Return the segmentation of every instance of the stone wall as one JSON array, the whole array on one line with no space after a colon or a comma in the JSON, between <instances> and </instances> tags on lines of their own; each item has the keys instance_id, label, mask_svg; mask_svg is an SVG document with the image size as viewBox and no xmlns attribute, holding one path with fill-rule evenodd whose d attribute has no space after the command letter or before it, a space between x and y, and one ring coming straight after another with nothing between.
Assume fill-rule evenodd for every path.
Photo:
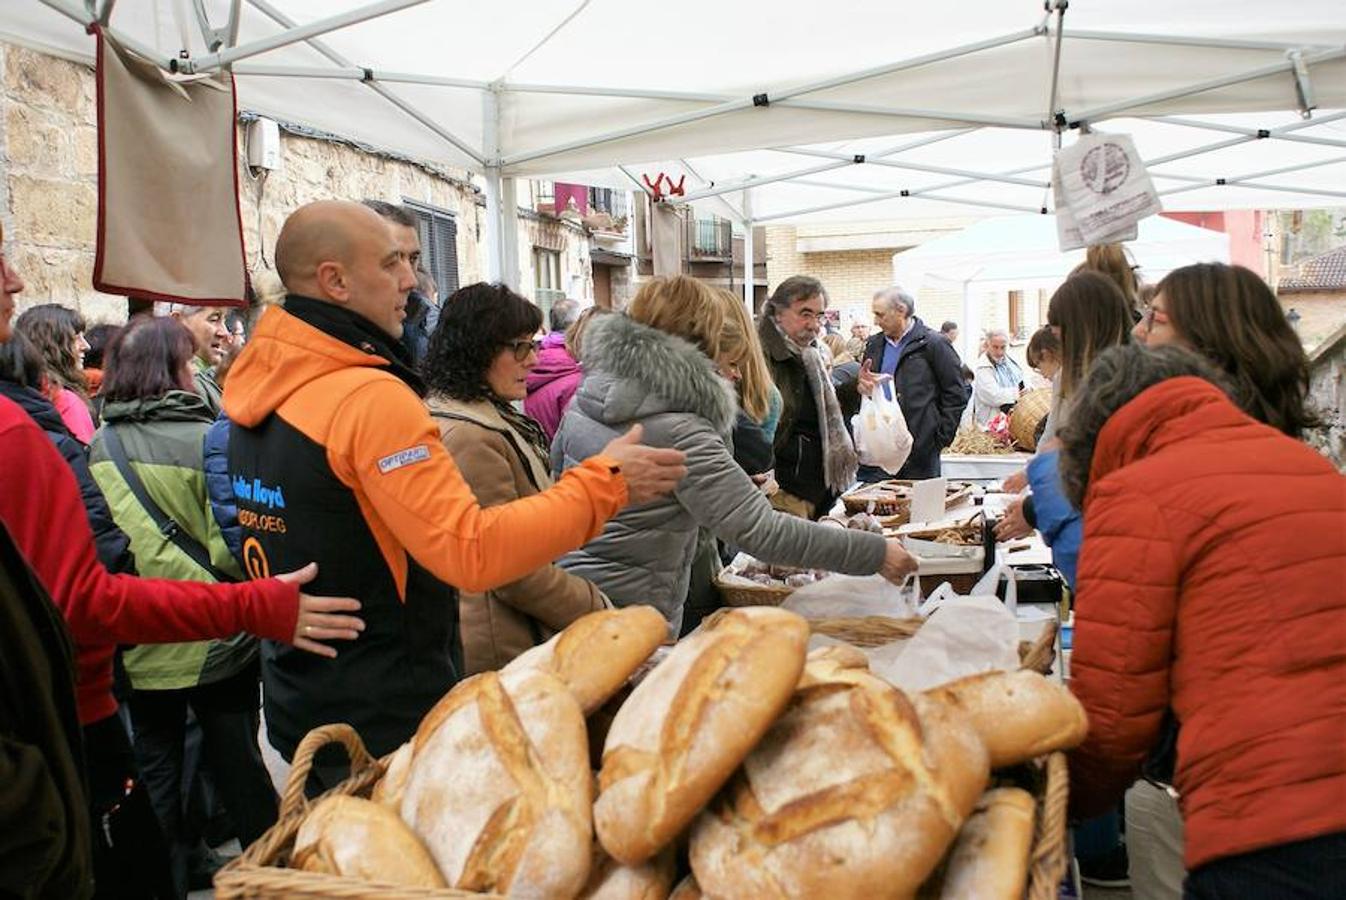
<instances>
[{"instance_id":1,"label":"stone wall","mask_svg":"<svg viewBox=\"0 0 1346 900\"><path fill-rule=\"evenodd\" d=\"M92 285L97 206L97 144L95 83L92 68L0 42L0 214L4 219L7 256L28 285L18 300L19 308L54 301L80 310L89 321L122 321L125 316L125 299L94 292ZM411 200L452 213L456 219L460 284L485 279L485 213L466 171L433 167L370 152L342 141L311 137L282 130L282 168L259 180L246 168L245 127L239 126L240 205L248 264L260 293L275 293L273 246L285 217L304 202L327 198ZM581 227L554 222L540 226L551 235L560 235L566 289L593 297L587 235ZM540 225L520 216L520 285L525 296L533 296L532 240Z\"/></svg>"},{"instance_id":2,"label":"stone wall","mask_svg":"<svg viewBox=\"0 0 1346 900\"><path fill-rule=\"evenodd\" d=\"M1341 471L1346 471L1346 326L1343 326L1311 355L1309 397L1313 408L1320 420L1320 425L1306 436L1309 443L1330 459Z\"/></svg>"},{"instance_id":3,"label":"stone wall","mask_svg":"<svg viewBox=\"0 0 1346 900\"><path fill-rule=\"evenodd\" d=\"M0 182L0 206L3 210L7 258L26 283L26 290L18 299L19 308L55 301L78 309L88 320L124 319L124 300L95 293L91 288L97 208L97 140L95 90L91 69L11 45L0 44L0 164L4 169Z\"/></svg>"}]
</instances>

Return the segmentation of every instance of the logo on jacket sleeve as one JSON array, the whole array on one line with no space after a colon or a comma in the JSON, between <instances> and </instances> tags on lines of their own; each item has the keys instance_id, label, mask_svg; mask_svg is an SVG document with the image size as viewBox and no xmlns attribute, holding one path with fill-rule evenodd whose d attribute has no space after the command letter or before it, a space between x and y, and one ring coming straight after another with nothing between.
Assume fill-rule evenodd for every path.
<instances>
[{"instance_id":1,"label":"logo on jacket sleeve","mask_svg":"<svg viewBox=\"0 0 1346 900\"><path fill-rule=\"evenodd\" d=\"M379 459L377 465L380 473L385 475L406 466L426 461L430 458L430 449L423 444L413 447L401 450Z\"/></svg>"}]
</instances>

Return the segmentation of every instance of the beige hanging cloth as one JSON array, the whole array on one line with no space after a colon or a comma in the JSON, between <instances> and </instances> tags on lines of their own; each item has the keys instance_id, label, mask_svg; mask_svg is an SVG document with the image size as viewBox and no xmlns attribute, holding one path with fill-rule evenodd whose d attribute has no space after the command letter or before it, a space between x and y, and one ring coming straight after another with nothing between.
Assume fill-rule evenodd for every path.
<instances>
[{"instance_id":1,"label":"beige hanging cloth","mask_svg":"<svg viewBox=\"0 0 1346 900\"><path fill-rule=\"evenodd\" d=\"M97 42L97 97L99 148L99 202L94 288L105 293L204 305L245 305L247 276L237 182L236 105L231 73L174 81L162 70L121 47L100 29L94 29Z\"/></svg>"}]
</instances>

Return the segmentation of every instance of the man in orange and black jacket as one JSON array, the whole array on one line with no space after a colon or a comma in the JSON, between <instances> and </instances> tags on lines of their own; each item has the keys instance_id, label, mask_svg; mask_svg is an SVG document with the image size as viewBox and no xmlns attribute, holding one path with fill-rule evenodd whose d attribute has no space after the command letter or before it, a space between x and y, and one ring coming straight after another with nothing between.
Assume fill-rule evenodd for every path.
<instances>
[{"instance_id":1,"label":"man in orange and black jacket","mask_svg":"<svg viewBox=\"0 0 1346 900\"><path fill-rule=\"evenodd\" d=\"M299 208L287 221L277 241L275 262L289 293L283 307L267 310L228 378L223 405L233 422L228 467L244 532L242 557L251 578L294 568L295 560L319 562L319 578L310 591L358 597L367 630L335 659L307 659L272 641L263 646L265 707L270 740L288 759L309 729L332 722L352 723L374 755L386 754L412 735L420 719L457 679L449 648L455 644L455 589L483 591L508 583L590 540L619 509L671 491L685 472L682 454L640 446L638 432L626 435L539 495L483 510L439 440L438 431L421 400L422 382L408 366L398 340L415 274L385 220L360 204L325 201Z\"/></svg>"}]
</instances>

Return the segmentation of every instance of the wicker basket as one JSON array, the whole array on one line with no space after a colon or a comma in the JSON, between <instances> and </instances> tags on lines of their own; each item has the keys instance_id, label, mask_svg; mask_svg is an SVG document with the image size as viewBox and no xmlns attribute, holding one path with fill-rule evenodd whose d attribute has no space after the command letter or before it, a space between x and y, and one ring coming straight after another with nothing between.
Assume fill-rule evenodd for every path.
<instances>
[{"instance_id":1,"label":"wicker basket","mask_svg":"<svg viewBox=\"0 0 1346 900\"><path fill-rule=\"evenodd\" d=\"M1019 399L1010 415L1009 428L1011 436L1018 447L1028 451L1035 451L1040 427L1050 411L1052 391L1049 387L1026 392Z\"/></svg>"},{"instance_id":2,"label":"wicker basket","mask_svg":"<svg viewBox=\"0 0 1346 900\"><path fill-rule=\"evenodd\" d=\"M725 604L730 607L767 606L779 606L797 589L789 586L747 585L725 583L717 575L714 584Z\"/></svg>"},{"instance_id":3,"label":"wicker basket","mask_svg":"<svg viewBox=\"0 0 1346 900\"><path fill-rule=\"evenodd\" d=\"M1066 756L1063 752L1053 752L1046 757L1044 766L1045 784L1039 796L1034 842L1030 852L1028 881L1025 897L1029 900L1056 900L1069 860L1067 848L1067 827L1068 775Z\"/></svg>"},{"instance_id":4,"label":"wicker basket","mask_svg":"<svg viewBox=\"0 0 1346 900\"><path fill-rule=\"evenodd\" d=\"M813 633L843 641L864 649L871 649L914 636L924 620L919 617L901 619L878 616L813 619L808 622ZM1036 640L1020 642L1019 651L1021 666L1045 674L1050 670L1055 657L1054 649L1057 627L1056 622L1048 622Z\"/></svg>"},{"instance_id":5,"label":"wicker basket","mask_svg":"<svg viewBox=\"0 0 1346 900\"><path fill-rule=\"evenodd\" d=\"M368 798L375 784L385 773L389 757L379 761L371 757L355 730L346 724L332 724L315 729L307 734L295 753L293 765L283 794L277 823L215 876L215 897L219 900L279 900L297 897L345 898L349 900L425 900L429 898L486 898L498 896L447 889L419 888L363 881L287 868L298 828L314 803L305 798L304 787L316 752L329 744L341 744L351 760L351 777L329 792Z\"/></svg>"}]
</instances>

